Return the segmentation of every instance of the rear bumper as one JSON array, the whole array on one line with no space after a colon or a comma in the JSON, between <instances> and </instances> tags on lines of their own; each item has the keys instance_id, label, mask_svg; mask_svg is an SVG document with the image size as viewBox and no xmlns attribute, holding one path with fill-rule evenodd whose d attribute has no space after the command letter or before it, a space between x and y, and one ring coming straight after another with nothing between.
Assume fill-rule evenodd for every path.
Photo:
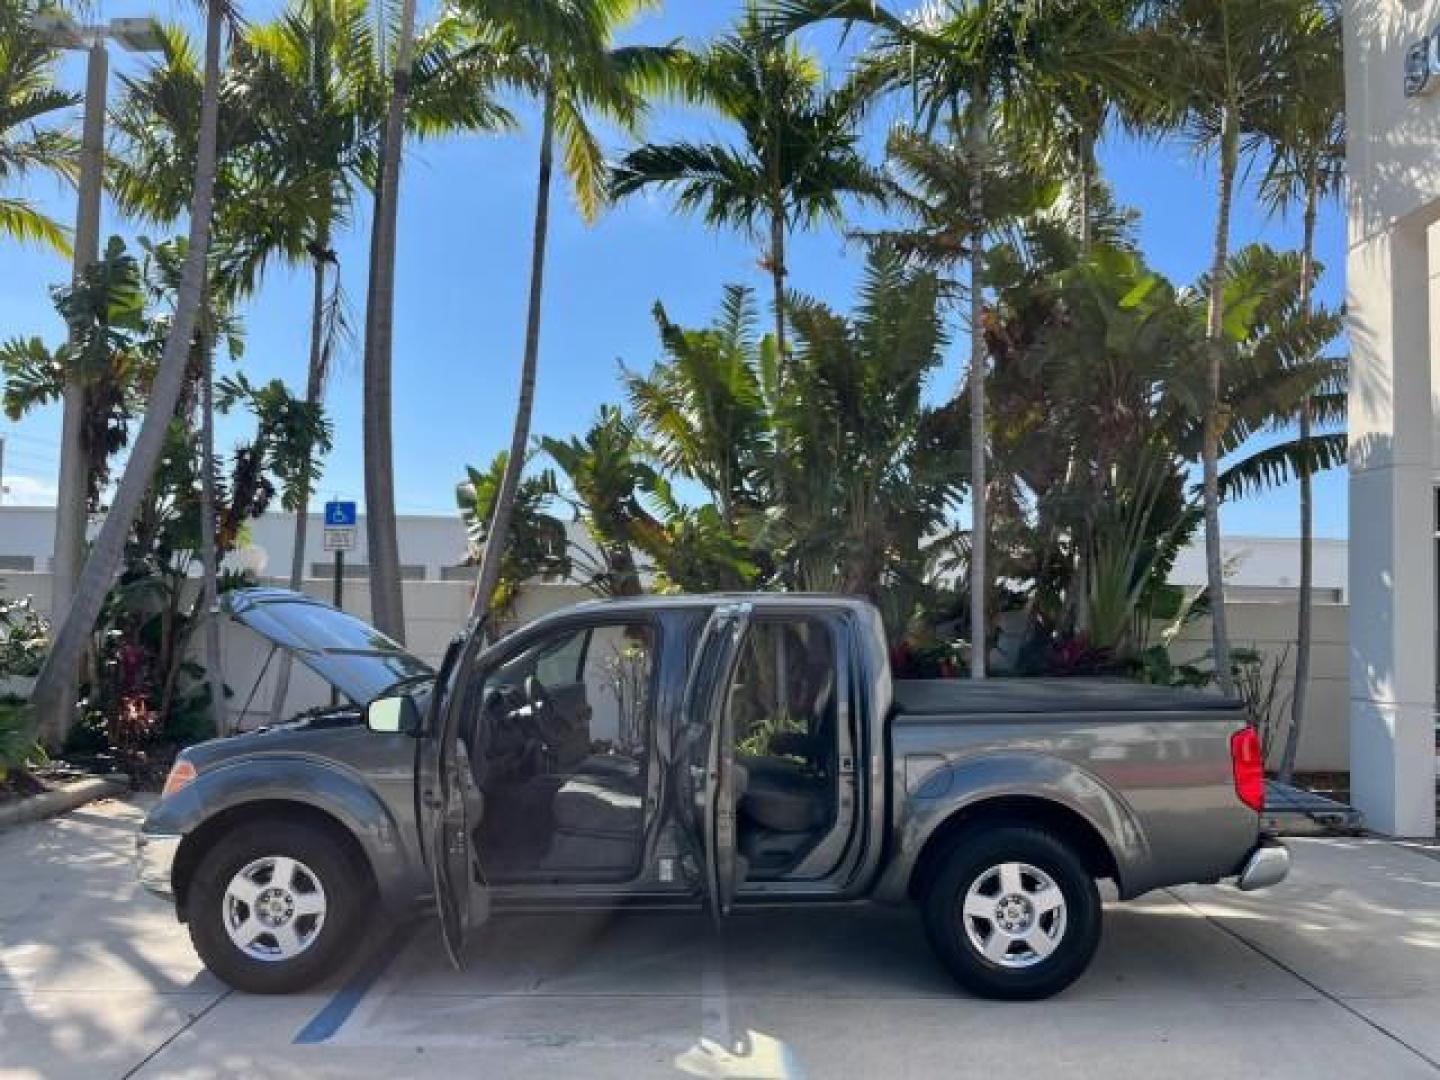
<instances>
[{"instance_id":1,"label":"rear bumper","mask_svg":"<svg viewBox=\"0 0 1440 1080\"><path fill-rule=\"evenodd\" d=\"M174 895L172 880L173 865L182 837L178 835L142 833L136 836L136 872L140 884L154 894L168 898Z\"/></svg>"},{"instance_id":2,"label":"rear bumper","mask_svg":"<svg viewBox=\"0 0 1440 1080\"><path fill-rule=\"evenodd\" d=\"M1262 840L1250 854L1240 870L1236 882L1238 888L1245 891L1252 891L1276 885L1285 879L1290 869L1290 854L1288 848L1277 840L1267 838Z\"/></svg>"}]
</instances>

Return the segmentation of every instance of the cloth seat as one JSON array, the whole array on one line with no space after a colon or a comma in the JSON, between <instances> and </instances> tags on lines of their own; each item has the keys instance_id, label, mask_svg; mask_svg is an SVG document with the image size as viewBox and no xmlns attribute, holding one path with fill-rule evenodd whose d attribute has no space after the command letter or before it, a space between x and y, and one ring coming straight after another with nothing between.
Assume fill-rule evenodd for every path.
<instances>
[{"instance_id":1,"label":"cloth seat","mask_svg":"<svg viewBox=\"0 0 1440 1080\"><path fill-rule=\"evenodd\" d=\"M617 755L591 755L557 790L552 801L552 815L556 829L576 832L639 835L642 827L642 806L641 773L638 763Z\"/></svg>"},{"instance_id":2,"label":"cloth seat","mask_svg":"<svg viewBox=\"0 0 1440 1080\"><path fill-rule=\"evenodd\" d=\"M825 779L807 770L803 765L783 758L747 756L743 757L743 765L748 775L747 785L739 800L740 812L757 825L782 833L800 833L823 827L829 815L828 785Z\"/></svg>"}]
</instances>

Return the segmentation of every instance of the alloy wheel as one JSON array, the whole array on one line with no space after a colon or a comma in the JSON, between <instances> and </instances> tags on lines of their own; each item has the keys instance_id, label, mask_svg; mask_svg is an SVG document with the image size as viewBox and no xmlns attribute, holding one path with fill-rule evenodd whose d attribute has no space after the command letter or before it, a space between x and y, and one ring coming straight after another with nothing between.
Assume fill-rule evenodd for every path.
<instances>
[{"instance_id":1,"label":"alloy wheel","mask_svg":"<svg viewBox=\"0 0 1440 1080\"><path fill-rule=\"evenodd\" d=\"M271 962L292 960L307 950L318 937L325 920L327 904L324 888L318 876L301 861L286 856L267 856L252 861L235 873L225 890L222 915L226 931L237 948L250 958Z\"/></svg>"},{"instance_id":2,"label":"alloy wheel","mask_svg":"<svg viewBox=\"0 0 1440 1080\"><path fill-rule=\"evenodd\" d=\"M974 949L988 961L1005 968L1026 968L1043 961L1053 954L1063 938L1066 926L1066 908L1064 895L1049 874L1030 864L1021 862L1004 862L986 869L977 876L963 897L960 914L966 935Z\"/></svg>"}]
</instances>

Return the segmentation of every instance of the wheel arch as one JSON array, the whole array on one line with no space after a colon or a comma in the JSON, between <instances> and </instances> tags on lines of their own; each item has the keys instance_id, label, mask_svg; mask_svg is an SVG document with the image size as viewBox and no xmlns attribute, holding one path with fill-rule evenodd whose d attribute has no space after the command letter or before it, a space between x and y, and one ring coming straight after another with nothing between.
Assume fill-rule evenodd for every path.
<instances>
[{"instance_id":1,"label":"wheel arch","mask_svg":"<svg viewBox=\"0 0 1440 1080\"><path fill-rule=\"evenodd\" d=\"M195 871L204 856L223 835L239 827L266 820L306 825L325 833L343 850L348 860L360 870L370 888L379 891L382 885L371 856L354 831L331 812L311 803L284 798L264 798L234 804L210 816L184 835L177 851L171 875L177 913L181 921L186 921L188 893Z\"/></svg>"},{"instance_id":2,"label":"wheel arch","mask_svg":"<svg viewBox=\"0 0 1440 1080\"><path fill-rule=\"evenodd\" d=\"M986 798L961 807L949 815L930 832L914 863L908 882L908 894L913 899L921 897L949 851L966 835L981 829L1007 825L1029 826L1050 832L1073 849L1093 877L1112 879L1123 892L1122 872L1115 854L1097 826L1084 815L1070 806L1042 796L1017 794Z\"/></svg>"}]
</instances>

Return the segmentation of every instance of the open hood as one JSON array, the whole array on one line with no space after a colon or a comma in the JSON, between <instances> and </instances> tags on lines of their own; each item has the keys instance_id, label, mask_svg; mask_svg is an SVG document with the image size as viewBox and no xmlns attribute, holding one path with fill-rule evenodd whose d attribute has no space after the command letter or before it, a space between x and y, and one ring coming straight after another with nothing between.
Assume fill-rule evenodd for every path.
<instances>
[{"instance_id":1,"label":"open hood","mask_svg":"<svg viewBox=\"0 0 1440 1080\"><path fill-rule=\"evenodd\" d=\"M429 666L369 624L306 595L276 588L249 588L223 593L220 606L230 617L294 656L357 705L365 706L402 681L434 674Z\"/></svg>"}]
</instances>

